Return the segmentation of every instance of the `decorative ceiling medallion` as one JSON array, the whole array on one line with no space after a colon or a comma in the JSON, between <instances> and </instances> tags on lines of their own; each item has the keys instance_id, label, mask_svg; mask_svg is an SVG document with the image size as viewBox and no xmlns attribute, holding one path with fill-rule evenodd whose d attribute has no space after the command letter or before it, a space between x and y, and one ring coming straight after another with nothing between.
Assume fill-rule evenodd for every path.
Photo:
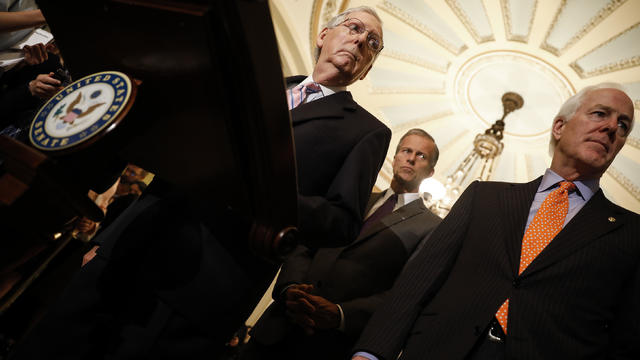
<instances>
[{"instance_id":1,"label":"decorative ceiling medallion","mask_svg":"<svg viewBox=\"0 0 640 360\"><path fill-rule=\"evenodd\" d=\"M462 112L475 119L479 120L483 129L489 126L502 114L501 95L507 92L516 92L526 99L524 106L506 120L505 135L524 138L547 136L553 118L564 101L576 91L567 78L553 66L538 58L521 52L501 50L482 53L470 59L462 65L455 78L453 86L456 103Z\"/></svg>"},{"instance_id":2,"label":"decorative ceiling medallion","mask_svg":"<svg viewBox=\"0 0 640 360\"><path fill-rule=\"evenodd\" d=\"M462 1L458 0L446 0L447 3L458 17L477 43L481 43L494 40L494 36L490 25L485 6L481 0Z\"/></svg>"},{"instance_id":3,"label":"decorative ceiling medallion","mask_svg":"<svg viewBox=\"0 0 640 360\"><path fill-rule=\"evenodd\" d=\"M540 47L548 51L557 56L561 55L570 47L578 41L627 0L590 1L578 0L563 0L547 33L543 42Z\"/></svg>"},{"instance_id":4,"label":"decorative ceiling medallion","mask_svg":"<svg viewBox=\"0 0 640 360\"><path fill-rule=\"evenodd\" d=\"M29 136L32 144L38 149L48 151L62 150L84 142L98 133L119 118L123 111L127 106L133 89L132 84L128 76L122 73L113 71L108 71L90 75L74 82L59 92L44 105L34 119L30 129Z\"/></svg>"},{"instance_id":5,"label":"decorative ceiling medallion","mask_svg":"<svg viewBox=\"0 0 640 360\"><path fill-rule=\"evenodd\" d=\"M640 34L640 23L637 23L600 45L569 65L578 73L581 78L591 77L640 65Z\"/></svg>"},{"instance_id":6,"label":"decorative ceiling medallion","mask_svg":"<svg viewBox=\"0 0 640 360\"><path fill-rule=\"evenodd\" d=\"M501 0L501 5L506 37L508 40L528 43L529 38L537 6L537 0Z\"/></svg>"},{"instance_id":7,"label":"decorative ceiling medallion","mask_svg":"<svg viewBox=\"0 0 640 360\"><path fill-rule=\"evenodd\" d=\"M468 48L464 43L434 11L424 3L413 0L384 0L379 7L393 15L427 36L446 49L455 55L460 54Z\"/></svg>"}]
</instances>

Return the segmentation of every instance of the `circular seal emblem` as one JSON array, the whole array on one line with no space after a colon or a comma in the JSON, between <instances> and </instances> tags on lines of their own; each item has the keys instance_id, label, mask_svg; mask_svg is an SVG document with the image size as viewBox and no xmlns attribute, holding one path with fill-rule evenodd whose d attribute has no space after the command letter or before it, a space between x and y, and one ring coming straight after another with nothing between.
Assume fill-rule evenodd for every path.
<instances>
[{"instance_id":1,"label":"circular seal emblem","mask_svg":"<svg viewBox=\"0 0 640 360\"><path fill-rule=\"evenodd\" d=\"M132 92L132 83L129 77L121 72L109 71L92 74L74 82L59 92L44 105L33 120L29 133L31 142L37 149L49 151L65 149L80 144L94 136L113 122L119 117L129 102Z\"/></svg>"}]
</instances>

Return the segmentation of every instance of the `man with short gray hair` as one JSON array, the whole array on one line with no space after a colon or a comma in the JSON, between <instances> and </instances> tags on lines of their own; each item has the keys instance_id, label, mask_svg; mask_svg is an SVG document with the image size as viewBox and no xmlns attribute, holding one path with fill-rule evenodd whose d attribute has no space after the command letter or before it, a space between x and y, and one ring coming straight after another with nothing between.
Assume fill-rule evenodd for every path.
<instances>
[{"instance_id":1,"label":"man with short gray hair","mask_svg":"<svg viewBox=\"0 0 640 360\"><path fill-rule=\"evenodd\" d=\"M568 100L553 121L551 132L555 149L551 165L542 177L525 184L476 181L469 186L429 239L429 245L418 252L398 278L386 302L372 317L355 347L355 359L395 360L400 352L402 360L425 359L639 359L640 353L640 216L614 204L605 197L599 186L599 180L625 143L633 124L634 112L633 101L616 85L605 83L585 89Z\"/></svg>"},{"instance_id":2,"label":"man with short gray hair","mask_svg":"<svg viewBox=\"0 0 640 360\"><path fill-rule=\"evenodd\" d=\"M383 47L381 20L373 9L365 6L347 10L331 19L316 38L317 52L317 61L311 75L287 78L287 99L293 126L298 178L299 238L302 244L311 248L344 246L354 240L359 232L367 201L385 157L391 135L390 129L354 101L346 86L365 78Z\"/></svg>"}]
</instances>

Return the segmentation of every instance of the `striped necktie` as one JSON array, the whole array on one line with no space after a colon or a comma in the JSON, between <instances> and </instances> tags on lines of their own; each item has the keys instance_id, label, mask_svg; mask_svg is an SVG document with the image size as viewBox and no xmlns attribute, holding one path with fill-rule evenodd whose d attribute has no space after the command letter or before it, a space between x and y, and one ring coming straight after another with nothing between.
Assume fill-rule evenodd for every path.
<instances>
[{"instance_id":1,"label":"striped necktie","mask_svg":"<svg viewBox=\"0 0 640 360\"><path fill-rule=\"evenodd\" d=\"M287 91L288 99L288 106L289 110L290 110L302 104L309 94L321 92L320 86L314 82L310 82L312 83L300 84L292 88Z\"/></svg>"},{"instance_id":2,"label":"striped necktie","mask_svg":"<svg viewBox=\"0 0 640 360\"><path fill-rule=\"evenodd\" d=\"M546 197L526 231L522 241L522 247L519 268L519 275L523 272L538 255L562 229L568 212L569 204L568 196L570 191L575 190L575 184L567 181L560 182L558 189L554 190ZM500 324L505 334L507 333L507 320L509 299L506 300L499 309L496 314L496 318Z\"/></svg>"}]
</instances>

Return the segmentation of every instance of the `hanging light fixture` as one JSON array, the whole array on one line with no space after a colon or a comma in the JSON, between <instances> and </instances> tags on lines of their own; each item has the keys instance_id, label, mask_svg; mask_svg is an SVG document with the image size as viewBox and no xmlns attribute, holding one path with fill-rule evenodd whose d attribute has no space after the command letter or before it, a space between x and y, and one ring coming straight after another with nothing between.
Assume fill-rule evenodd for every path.
<instances>
[{"instance_id":1,"label":"hanging light fixture","mask_svg":"<svg viewBox=\"0 0 640 360\"><path fill-rule=\"evenodd\" d=\"M510 113L522 107L524 103L523 98L518 94L514 92L507 92L502 96L503 112L502 118L498 120L488 129L483 133L478 134L475 138L473 143L474 147L471 151L464 159L453 173L448 176L445 185L445 195L438 200L432 201L428 201L428 206L433 212L442 217L446 216L464 188L462 185L468 179L485 181L490 179L497 158L502 152L504 145L502 141L505 124L504 119Z\"/></svg>"}]
</instances>

